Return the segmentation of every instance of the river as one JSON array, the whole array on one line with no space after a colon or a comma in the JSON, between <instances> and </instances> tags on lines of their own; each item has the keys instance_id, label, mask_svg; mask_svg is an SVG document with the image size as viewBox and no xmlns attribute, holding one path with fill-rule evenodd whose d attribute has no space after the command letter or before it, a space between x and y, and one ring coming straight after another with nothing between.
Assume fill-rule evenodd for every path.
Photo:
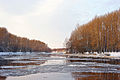
<instances>
[{"instance_id":1,"label":"river","mask_svg":"<svg viewBox=\"0 0 120 80\"><path fill-rule=\"evenodd\" d=\"M120 63L117 61L112 61L109 59L90 58L82 57L78 57L62 54L64 53L52 53L34 52L30 53L28 52L24 53L20 52L21 53L1 53L0 56L1 57L0 60L0 80L120 80Z\"/></svg>"}]
</instances>

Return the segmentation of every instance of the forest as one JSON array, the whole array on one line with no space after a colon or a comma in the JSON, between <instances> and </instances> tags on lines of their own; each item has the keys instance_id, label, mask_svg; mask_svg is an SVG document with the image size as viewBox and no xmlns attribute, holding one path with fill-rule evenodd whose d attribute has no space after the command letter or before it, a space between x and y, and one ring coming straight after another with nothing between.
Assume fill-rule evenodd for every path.
<instances>
[{"instance_id":1,"label":"forest","mask_svg":"<svg viewBox=\"0 0 120 80\"><path fill-rule=\"evenodd\" d=\"M47 45L46 43L45 45L45 43L38 40L30 40L27 38L23 37L19 37L8 32L6 28L2 27L0 29L0 52L50 52L51 50Z\"/></svg>"},{"instance_id":2,"label":"forest","mask_svg":"<svg viewBox=\"0 0 120 80\"><path fill-rule=\"evenodd\" d=\"M120 10L116 10L116 11L100 16L95 16L95 18L91 20L91 21L86 24L80 25L82 26L77 26L77 28L72 32L70 37L68 41L66 42L66 46L69 53L78 53L91 52L89 53L94 52L99 52L97 53L106 52L116 52L120 51Z\"/></svg>"}]
</instances>

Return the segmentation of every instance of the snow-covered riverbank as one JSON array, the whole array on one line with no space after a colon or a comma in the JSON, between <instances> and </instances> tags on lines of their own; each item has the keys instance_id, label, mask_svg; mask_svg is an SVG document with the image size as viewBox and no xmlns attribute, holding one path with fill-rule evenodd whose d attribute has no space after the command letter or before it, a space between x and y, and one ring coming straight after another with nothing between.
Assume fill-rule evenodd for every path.
<instances>
[{"instance_id":1,"label":"snow-covered riverbank","mask_svg":"<svg viewBox=\"0 0 120 80\"><path fill-rule=\"evenodd\" d=\"M85 57L89 57L98 58L96 57L101 58L110 58L115 59L113 58L117 59L115 58L120 59L120 52L111 52L99 53L99 54L96 52L92 54L90 54L87 52L83 54L77 53L79 54L67 54L65 55L72 56Z\"/></svg>"},{"instance_id":2,"label":"snow-covered riverbank","mask_svg":"<svg viewBox=\"0 0 120 80\"><path fill-rule=\"evenodd\" d=\"M70 56L74 56L83 57L95 57L108 58L120 58L120 52L109 52L99 53L99 54L96 52L90 54L90 53L87 52L83 54L80 53L76 54L71 54L59 53L56 54L62 54ZM20 55L33 54L33 53L36 54L36 52L0 52L0 56L5 55ZM50 53L40 52L40 54L48 54ZM52 53L55 54L57 53ZM52 54L51 52L50 54Z\"/></svg>"}]
</instances>

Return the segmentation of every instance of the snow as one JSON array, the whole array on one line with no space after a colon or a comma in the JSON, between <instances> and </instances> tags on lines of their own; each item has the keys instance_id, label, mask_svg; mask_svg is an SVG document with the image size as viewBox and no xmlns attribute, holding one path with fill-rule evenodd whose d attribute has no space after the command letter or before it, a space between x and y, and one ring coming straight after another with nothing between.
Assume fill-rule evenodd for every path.
<instances>
[{"instance_id":1,"label":"snow","mask_svg":"<svg viewBox=\"0 0 120 80\"><path fill-rule=\"evenodd\" d=\"M120 52L105 52L100 54L101 55L108 55L112 57L120 57Z\"/></svg>"},{"instance_id":2,"label":"snow","mask_svg":"<svg viewBox=\"0 0 120 80\"><path fill-rule=\"evenodd\" d=\"M109 52L99 53L99 54L96 52L93 53L93 54L99 57L100 56L108 56L109 55L113 57L120 57L120 52ZM20 55L31 54L31 52L0 52L0 56L5 55ZM92 53L86 52L85 55L90 55L88 56L92 55ZM46 54L45 52L39 52L42 54ZM57 53L53 53L51 54L55 54ZM47 55L48 54L50 53L47 53ZM33 53L34 53L34 52L33 51ZM62 52L62 54L63 54L63 53Z\"/></svg>"},{"instance_id":3,"label":"snow","mask_svg":"<svg viewBox=\"0 0 120 80\"><path fill-rule=\"evenodd\" d=\"M110 54L109 52L110 56L120 57L120 52L110 52Z\"/></svg>"},{"instance_id":4,"label":"snow","mask_svg":"<svg viewBox=\"0 0 120 80\"><path fill-rule=\"evenodd\" d=\"M99 56L108 56L108 55L112 57L120 57L120 52L106 52L102 53L104 52L100 53L95 52L93 53L94 55ZM86 55L89 55L90 53L89 52L85 52ZM92 55L92 54L91 54L91 55Z\"/></svg>"}]
</instances>

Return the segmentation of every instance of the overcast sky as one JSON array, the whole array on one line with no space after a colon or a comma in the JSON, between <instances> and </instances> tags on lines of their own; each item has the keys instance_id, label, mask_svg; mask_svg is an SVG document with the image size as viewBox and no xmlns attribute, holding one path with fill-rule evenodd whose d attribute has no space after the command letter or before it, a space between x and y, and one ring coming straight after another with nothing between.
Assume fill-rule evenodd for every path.
<instances>
[{"instance_id":1,"label":"overcast sky","mask_svg":"<svg viewBox=\"0 0 120 80\"><path fill-rule=\"evenodd\" d=\"M63 43L66 37L68 37L69 39L70 34L75 28L78 23L81 25L86 23L92 19L97 15L102 15L106 13L111 12L120 8L120 0L0 0L0 25L1 27L5 27L7 28L9 32L22 37L26 37L30 39L35 39L40 40L48 44L48 46L52 48L56 48L63 47Z\"/></svg>"}]
</instances>

